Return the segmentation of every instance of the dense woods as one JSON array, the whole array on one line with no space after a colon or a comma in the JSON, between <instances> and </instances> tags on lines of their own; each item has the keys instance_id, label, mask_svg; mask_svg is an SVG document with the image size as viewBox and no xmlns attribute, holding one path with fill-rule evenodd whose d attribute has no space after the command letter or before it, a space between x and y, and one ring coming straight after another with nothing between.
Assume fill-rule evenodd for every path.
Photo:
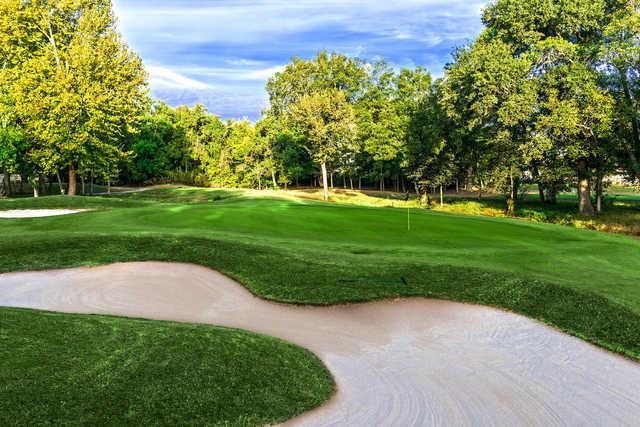
<instances>
[{"instance_id":1,"label":"dense woods","mask_svg":"<svg viewBox=\"0 0 640 427\"><path fill-rule=\"evenodd\" d=\"M45 181L57 181L69 195L86 190L84 182L158 183L174 182L223 187L280 188L302 185L324 187L326 198L330 187L365 188L416 193L422 197L446 188L502 192L508 197L507 210L513 212L526 186L536 183L541 201L554 204L560 191L577 190L580 213L590 216L602 208L605 176L622 174L635 183L640 177L640 129L638 121L638 98L640 87L640 17L635 0L497 0L487 6L483 18L485 29L474 43L456 50L442 78L435 79L423 68L397 70L383 61L372 63L336 53L321 52L310 60L296 58L266 83L270 104L258 122L221 120L201 106L176 108L148 99L145 73L141 61L127 46L114 28L114 18L109 0L0 0L0 166L5 176L3 193L12 194L10 174L20 175L37 196L46 191Z\"/></svg>"}]
</instances>

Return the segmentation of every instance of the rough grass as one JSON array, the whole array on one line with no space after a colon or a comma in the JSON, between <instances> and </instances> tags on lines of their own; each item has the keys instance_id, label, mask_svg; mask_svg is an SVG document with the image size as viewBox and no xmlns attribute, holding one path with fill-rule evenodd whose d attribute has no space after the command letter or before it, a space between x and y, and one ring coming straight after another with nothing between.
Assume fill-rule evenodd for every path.
<instances>
[{"instance_id":1,"label":"rough grass","mask_svg":"<svg viewBox=\"0 0 640 427\"><path fill-rule=\"evenodd\" d=\"M403 209L371 208L321 203L268 193L214 190L168 189L155 193L140 193L111 198L67 199L58 197L31 202L39 206L91 206L102 210L65 217L3 221L4 240L11 245L11 255L0 258L0 271L28 270L138 260L193 262L221 270L243 283L254 293L270 300L302 304L328 304L405 296L427 296L480 303L504 308L536 318L609 349L640 359L640 272L637 267L640 241L628 237L508 219L463 216L415 210L411 211L411 231L407 231L407 211ZM21 200L17 203L27 208L29 201ZM16 203L0 203L0 209ZM408 278L408 285L401 282L400 277Z\"/></svg>"},{"instance_id":2,"label":"rough grass","mask_svg":"<svg viewBox=\"0 0 640 427\"><path fill-rule=\"evenodd\" d=\"M557 206L540 203L532 195L525 200L519 203L516 213L516 218L530 221L570 226L577 228L636 236L640 236L640 199L632 196L612 196L606 199L603 212L591 218L585 218L579 215L576 208L577 201L571 196L565 196L559 199ZM461 214L497 217L506 217L504 198L494 197L488 197L483 199L455 198L447 198L447 203L443 206L433 206L434 210Z\"/></svg>"}]
</instances>

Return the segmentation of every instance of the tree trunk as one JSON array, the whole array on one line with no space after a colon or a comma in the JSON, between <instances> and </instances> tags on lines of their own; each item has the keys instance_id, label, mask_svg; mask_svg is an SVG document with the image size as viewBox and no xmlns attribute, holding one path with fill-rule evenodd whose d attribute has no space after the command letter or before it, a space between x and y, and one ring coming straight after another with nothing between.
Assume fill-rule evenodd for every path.
<instances>
[{"instance_id":1,"label":"tree trunk","mask_svg":"<svg viewBox=\"0 0 640 427\"><path fill-rule=\"evenodd\" d=\"M362 189L362 179L360 175L358 178L358 186L360 192Z\"/></svg>"},{"instance_id":2,"label":"tree trunk","mask_svg":"<svg viewBox=\"0 0 640 427\"><path fill-rule=\"evenodd\" d=\"M323 194L325 202L329 200L329 198L328 181L326 163L322 163L321 165L322 173L323 185L323 189L324 193Z\"/></svg>"},{"instance_id":3,"label":"tree trunk","mask_svg":"<svg viewBox=\"0 0 640 427\"><path fill-rule=\"evenodd\" d=\"M11 174L9 173L7 168L5 167L3 172L4 174L4 182L5 192L7 196L11 196L12 194L11 178Z\"/></svg>"},{"instance_id":4,"label":"tree trunk","mask_svg":"<svg viewBox=\"0 0 640 427\"><path fill-rule=\"evenodd\" d=\"M459 180L460 179L456 178L456 194L460 193L459 192Z\"/></svg>"},{"instance_id":5,"label":"tree trunk","mask_svg":"<svg viewBox=\"0 0 640 427\"><path fill-rule=\"evenodd\" d=\"M94 191L94 174L92 169L91 173L90 182L90 195L92 195L93 197Z\"/></svg>"},{"instance_id":6,"label":"tree trunk","mask_svg":"<svg viewBox=\"0 0 640 427\"><path fill-rule=\"evenodd\" d=\"M108 184L107 187L107 192L110 197L111 193L111 180L109 176L107 183Z\"/></svg>"},{"instance_id":7,"label":"tree trunk","mask_svg":"<svg viewBox=\"0 0 640 427\"><path fill-rule=\"evenodd\" d=\"M65 194L65 190L61 179L60 172L58 171L57 170L56 175L59 187L59 191L61 195L63 195Z\"/></svg>"},{"instance_id":8,"label":"tree trunk","mask_svg":"<svg viewBox=\"0 0 640 427\"><path fill-rule=\"evenodd\" d=\"M81 194L84 196L86 194L85 187L85 180L84 175L81 175Z\"/></svg>"},{"instance_id":9,"label":"tree trunk","mask_svg":"<svg viewBox=\"0 0 640 427\"><path fill-rule=\"evenodd\" d=\"M541 203L545 203L546 201L545 195L545 191L544 187L542 183L538 181L537 185L538 185L539 196Z\"/></svg>"},{"instance_id":10,"label":"tree trunk","mask_svg":"<svg viewBox=\"0 0 640 427\"><path fill-rule=\"evenodd\" d=\"M557 186L554 182L548 186L547 190L546 203L552 205L556 205L557 203Z\"/></svg>"},{"instance_id":11,"label":"tree trunk","mask_svg":"<svg viewBox=\"0 0 640 427\"><path fill-rule=\"evenodd\" d=\"M512 172L510 175L510 192L509 199L507 202L507 214L510 216L515 216L516 212L516 208L519 189L519 181L518 177L514 177Z\"/></svg>"},{"instance_id":12,"label":"tree trunk","mask_svg":"<svg viewBox=\"0 0 640 427\"><path fill-rule=\"evenodd\" d=\"M598 173L596 185L596 210L598 214L602 212L603 190L603 179L602 174Z\"/></svg>"},{"instance_id":13,"label":"tree trunk","mask_svg":"<svg viewBox=\"0 0 640 427\"><path fill-rule=\"evenodd\" d=\"M473 165L469 165L467 169L467 175L466 190L470 192L474 191L473 190L474 172L474 170Z\"/></svg>"},{"instance_id":14,"label":"tree trunk","mask_svg":"<svg viewBox=\"0 0 640 427\"><path fill-rule=\"evenodd\" d=\"M594 209L591 200L591 195L590 182L588 168L588 163L586 158L582 158L578 160L577 170L578 180L579 213L584 216L594 216Z\"/></svg>"},{"instance_id":15,"label":"tree trunk","mask_svg":"<svg viewBox=\"0 0 640 427\"><path fill-rule=\"evenodd\" d=\"M278 190L278 185L277 183L275 169L272 169L272 180L274 189Z\"/></svg>"},{"instance_id":16,"label":"tree trunk","mask_svg":"<svg viewBox=\"0 0 640 427\"><path fill-rule=\"evenodd\" d=\"M76 194L76 171L74 166L73 165L69 165L68 174L69 172L68 195L71 196L75 196Z\"/></svg>"},{"instance_id":17,"label":"tree trunk","mask_svg":"<svg viewBox=\"0 0 640 427\"><path fill-rule=\"evenodd\" d=\"M46 188L44 176L42 174L38 174L38 178L39 192L40 195L44 195L47 193Z\"/></svg>"},{"instance_id":18,"label":"tree trunk","mask_svg":"<svg viewBox=\"0 0 640 427\"><path fill-rule=\"evenodd\" d=\"M334 188L334 181L333 179L334 175L333 170L330 174L330 186L333 191Z\"/></svg>"},{"instance_id":19,"label":"tree trunk","mask_svg":"<svg viewBox=\"0 0 640 427\"><path fill-rule=\"evenodd\" d=\"M29 182L30 187L31 185L32 193L34 198L38 198L39 196L39 185L38 180L36 176L30 176L26 178Z\"/></svg>"},{"instance_id":20,"label":"tree trunk","mask_svg":"<svg viewBox=\"0 0 640 427\"><path fill-rule=\"evenodd\" d=\"M19 191L20 193L24 193L24 182L29 178L22 174L20 174L20 187Z\"/></svg>"},{"instance_id":21,"label":"tree trunk","mask_svg":"<svg viewBox=\"0 0 640 427\"><path fill-rule=\"evenodd\" d=\"M532 165L532 170L533 174L536 178L536 183L538 188L539 196L541 203L545 203L545 189L543 183L542 183L538 167L534 162Z\"/></svg>"},{"instance_id":22,"label":"tree trunk","mask_svg":"<svg viewBox=\"0 0 640 427\"><path fill-rule=\"evenodd\" d=\"M350 189L353 190L354 190L353 180L352 176L349 176L350 185Z\"/></svg>"},{"instance_id":23,"label":"tree trunk","mask_svg":"<svg viewBox=\"0 0 640 427\"><path fill-rule=\"evenodd\" d=\"M444 205L444 191L442 183L440 186L440 206L443 207Z\"/></svg>"}]
</instances>

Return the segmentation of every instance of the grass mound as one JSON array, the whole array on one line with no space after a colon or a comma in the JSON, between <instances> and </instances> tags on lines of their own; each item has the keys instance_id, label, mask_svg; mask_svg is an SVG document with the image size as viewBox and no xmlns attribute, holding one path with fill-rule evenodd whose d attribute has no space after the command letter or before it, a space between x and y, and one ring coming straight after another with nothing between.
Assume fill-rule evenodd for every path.
<instances>
[{"instance_id":1,"label":"grass mound","mask_svg":"<svg viewBox=\"0 0 640 427\"><path fill-rule=\"evenodd\" d=\"M328 398L334 388L333 380L320 361L308 351L273 338L227 328L96 316L71 315L14 309L0 309L0 425L261 425L281 422L316 406Z\"/></svg>"}]
</instances>

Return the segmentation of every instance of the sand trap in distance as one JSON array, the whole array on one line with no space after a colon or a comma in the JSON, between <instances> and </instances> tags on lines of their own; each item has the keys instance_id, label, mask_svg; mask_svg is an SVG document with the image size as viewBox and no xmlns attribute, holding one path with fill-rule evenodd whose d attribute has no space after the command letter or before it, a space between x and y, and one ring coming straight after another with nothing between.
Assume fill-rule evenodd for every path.
<instances>
[{"instance_id":1,"label":"sand trap in distance","mask_svg":"<svg viewBox=\"0 0 640 427\"><path fill-rule=\"evenodd\" d=\"M47 217L69 215L89 211L86 209L71 210L69 209L26 209L24 210L12 210L0 211L0 218L10 219L25 218L34 218Z\"/></svg>"}]
</instances>

